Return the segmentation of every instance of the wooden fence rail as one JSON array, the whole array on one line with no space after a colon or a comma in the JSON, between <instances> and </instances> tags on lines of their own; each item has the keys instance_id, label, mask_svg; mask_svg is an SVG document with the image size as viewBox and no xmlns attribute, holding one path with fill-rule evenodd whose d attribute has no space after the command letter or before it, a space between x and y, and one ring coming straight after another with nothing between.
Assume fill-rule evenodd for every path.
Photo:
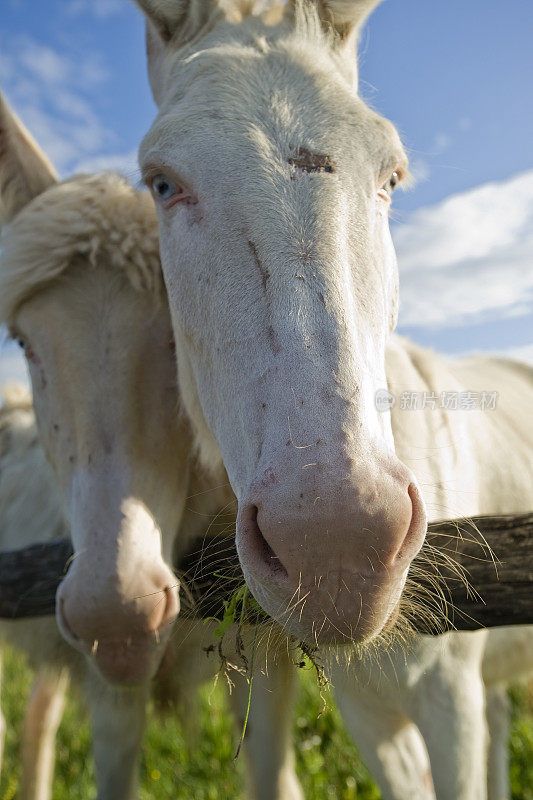
<instances>
[{"instance_id":1,"label":"wooden fence rail","mask_svg":"<svg viewBox=\"0 0 533 800\"><path fill-rule=\"evenodd\" d=\"M520 515L488 516L431 523L419 563L424 568L416 570L416 583L433 594L431 618L413 619L414 628L425 633L441 633L447 630L473 630L484 627L520 624L533 624L533 513ZM55 609L55 595L72 555L72 546L67 538L16 550L0 552L0 617L13 619L54 614ZM179 566L178 574L183 576L194 598L194 612L197 616L218 615L236 583L215 578L210 564L216 564L219 573L221 553L225 559L223 571L235 574L239 570L236 551L228 551L228 545L234 540L226 538L222 540L209 539L209 547L202 553L202 540L194 543L190 553ZM435 593L435 578L441 588ZM209 594L209 609L203 599Z\"/></svg>"}]
</instances>

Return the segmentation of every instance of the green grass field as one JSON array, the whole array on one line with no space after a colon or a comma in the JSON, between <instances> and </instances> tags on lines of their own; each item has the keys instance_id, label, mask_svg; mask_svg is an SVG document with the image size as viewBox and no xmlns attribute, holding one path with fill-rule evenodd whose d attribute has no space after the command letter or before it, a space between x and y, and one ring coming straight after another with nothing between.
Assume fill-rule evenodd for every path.
<instances>
[{"instance_id":1,"label":"green grass field","mask_svg":"<svg viewBox=\"0 0 533 800\"><path fill-rule=\"evenodd\" d=\"M202 691L200 700L201 728L195 746L188 746L178 722L173 717L161 718L151 714L143 755L141 800L236 800L242 796L243 760L233 761L236 741L226 708L223 688L206 687ZM327 711L319 716L322 706L313 671L301 670L301 693L295 717L295 733L298 771L307 800L375 800L381 796L347 736L329 697ZM75 700L69 700L59 734L53 800L92 800L95 796L90 745L90 731L85 715ZM20 657L7 653L4 664L2 696L2 705L8 726L0 792L0 800L16 799L19 779L18 747L26 699L32 676ZM511 744L513 800L533 800L533 692L518 686L511 692L514 718Z\"/></svg>"}]
</instances>

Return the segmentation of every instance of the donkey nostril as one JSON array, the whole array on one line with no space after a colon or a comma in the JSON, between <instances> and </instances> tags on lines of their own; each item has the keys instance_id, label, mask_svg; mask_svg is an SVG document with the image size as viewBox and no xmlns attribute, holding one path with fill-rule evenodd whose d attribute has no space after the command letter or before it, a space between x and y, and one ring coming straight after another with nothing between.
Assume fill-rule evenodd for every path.
<instances>
[{"instance_id":1,"label":"donkey nostril","mask_svg":"<svg viewBox=\"0 0 533 800\"><path fill-rule=\"evenodd\" d=\"M427 522L424 507L415 484L411 483L408 488L407 492L411 503L411 514L409 523L403 540L396 554L396 559L399 560L405 559L411 561L418 552L422 546L425 536Z\"/></svg>"},{"instance_id":2,"label":"donkey nostril","mask_svg":"<svg viewBox=\"0 0 533 800\"><path fill-rule=\"evenodd\" d=\"M179 598L176 585L173 586L167 585L163 588L152 593L147 598L154 602L146 621L148 631L154 633L158 632L162 628L169 623L173 622L179 613Z\"/></svg>"},{"instance_id":3,"label":"donkey nostril","mask_svg":"<svg viewBox=\"0 0 533 800\"><path fill-rule=\"evenodd\" d=\"M177 589L178 588L175 584L174 586L166 586L164 590L165 594L165 610L159 625L162 626L170 622L173 622L179 613L180 607L179 595Z\"/></svg>"},{"instance_id":4,"label":"donkey nostril","mask_svg":"<svg viewBox=\"0 0 533 800\"><path fill-rule=\"evenodd\" d=\"M252 509L253 534L255 538L256 549L263 561L269 568L273 572L287 575L287 571L285 567L265 538L262 533L257 520L258 512L257 506Z\"/></svg>"},{"instance_id":5,"label":"donkey nostril","mask_svg":"<svg viewBox=\"0 0 533 800\"><path fill-rule=\"evenodd\" d=\"M72 628L65 612L65 602L63 597L58 596L56 603L56 612L59 628L63 636L68 640L81 646L85 644L83 641Z\"/></svg>"}]
</instances>

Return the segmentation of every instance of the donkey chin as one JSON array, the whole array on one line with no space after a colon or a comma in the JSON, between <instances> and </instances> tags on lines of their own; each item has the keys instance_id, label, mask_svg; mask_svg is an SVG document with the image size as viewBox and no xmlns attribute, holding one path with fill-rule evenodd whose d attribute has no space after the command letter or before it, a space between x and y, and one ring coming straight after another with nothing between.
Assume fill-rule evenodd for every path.
<instances>
[{"instance_id":1,"label":"donkey chin","mask_svg":"<svg viewBox=\"0 0 533 800\"><path fill-rule=\"evenodd\" d=\"M142 684L151 679L157 671L164 656L172 625L167 625L167 631L161 631L114 639L95 640L91 648L72 632L62 614L58 619L58 626L62 635L71 646L86 657L90 664L104 679L110 683L126 686L133 686Z\"/></svg>"},{"instance_id":2,"label":"donkey chin","mask_svg":"<svg viewBox=\"0 0 533 800\"><path fill-rule=\"evenodd\" d=\"M93 625L88 626L83 615L72 613L72 607L67 604L60 587L56 599L56 619L61 634L74 649L86 656L89 662L104 679L111 683L131 686L141 684L153 677L162 661L173 626L179 611L179 599L174 588L166 593L164 611L155 619L148 619L142 615L137 615L126 624L124 618L118 620L119 624L109 624L102 613L99 635L95 634ZM113 612L109 609L109 615L113 620Z\"/></svg>"},{"instance_id":3,"label":"donkey chin","mask_svg":"<svg viewBox=\"0 0 533 800\"><path fill-rule=\"evenodd\" d=\"M245 579L254 597L266 613L282 625L288 633L313 648L318 646L368 644L384 630L393 627L398 615L401 596L407 575L407 569L394 578L390 575L336 573L328 575L328 585L332 585L332 577L336 588L335 594L316 588L322 582L318 576L309 583L301 582L296 590L290 595L283 575L279 573L275 576L260 575L243 565Z\"/></svg>"}]
</instances>

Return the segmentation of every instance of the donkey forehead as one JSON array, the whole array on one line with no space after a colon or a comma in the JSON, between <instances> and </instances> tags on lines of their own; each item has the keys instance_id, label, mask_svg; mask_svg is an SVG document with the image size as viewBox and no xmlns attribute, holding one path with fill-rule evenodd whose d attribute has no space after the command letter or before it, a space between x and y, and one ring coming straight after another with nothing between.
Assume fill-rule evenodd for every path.
<instances>
[{"instance_id":1,"label":"donkey forehead","mask_svg":"<svg viewBox=\"0 0 533 800\"><path fill-rule=\"evenodd\" d=\"M214 153L239 146L245 151L248 144L256 149L259 141L267 157L275 156L277 151L290 157L293 147L303 146L311 152L341 151L345 157L360 155L386 169L389 163L405 164L407 159L398 135L392 124L369 108L354 92L328 55L305 46L290 48L282 46L263 52L253 47L234 44L203 49L184 59L176 55L171 60L166 96L159 115L141 146L141 161L153 147L169 151L188 139L198 140L199 130L205 142L212 136L217 140Z\"/></svg>"},{"instance_id":2,"label":"donkey forehead","mask_svg":"<svg viewBox=\"0 0 533 800\"><path fill-rule=\"evenodd\" d=\"M264 49L249 42L234 41L227 43L211 42L207 38L202 48L184 57L179 51L168 54L167 71L168 78L167 91L171 102L183 93L199 86L203 97L208 92L215 101L222 90L224 94L224 105L230 100L226 92L240 105L252 94L258 99L278 87L285 86L297 94L312 89L314 96L323 91L325 96L333 92L347 102L354 94L350 85L339 71L327 51L313 49L305 43L295 46L282 42Z\"/></svg>"},{"instance_id":3,"label":"donkey forehead","mask_svg":"<svg viewBox=\"0 0 533 800\"><path fill-rule=\"evenodd\" d=\"M170 319L156 297L147 292L137 291L123 272L111 269L106 262L90 267L84 257L77 257L56 278L40 284L19 306L13 320L14 329L31 336L31 343L38 351L44 339L51 343L53 357L68 354L74 366L81 369L83 363L100 358L104 349L109 362L118 356L122 360L133 361L142 356L133 345L133 339L147 340L158 335L161 328L170 330Z\"/></svg>"}]
</instances>

